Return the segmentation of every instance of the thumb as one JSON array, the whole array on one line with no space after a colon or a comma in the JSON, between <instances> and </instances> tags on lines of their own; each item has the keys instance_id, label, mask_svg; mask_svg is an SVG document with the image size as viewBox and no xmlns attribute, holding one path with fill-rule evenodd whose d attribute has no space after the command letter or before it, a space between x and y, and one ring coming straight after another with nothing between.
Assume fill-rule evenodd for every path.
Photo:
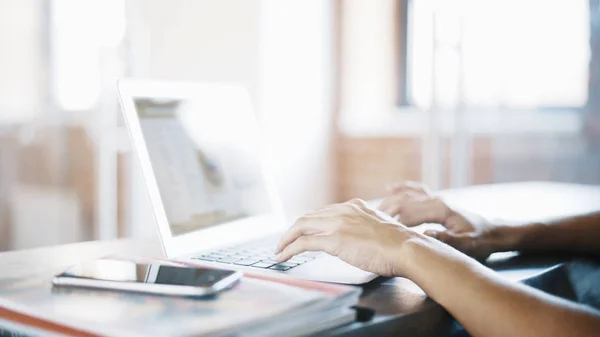
<instances>
[{"instance_id":1,"label":"thumb","mask_svg":"<svg viewBox=\"0 0 600 337\"><path fill-rule=\"evenodd\" d=\"M393 183L391 184L386 185L385 190L389 193L395 193L403 189L401 188L403 187L401 183Z\"/></svg>"},{"instance_id":2,"label":"thumb","mask_svg":"<svg viewBox=\"0 0 600 337\"><path fill-rule=\"evenodd\" d=\"M449 236L447 232L448 231L432 230L427 230L423 233L426 235L430 237L434 238L438 240L446 243L447 240Z\"/></svg>"},{"instance_id":3,"label":"thumb","mask_svg":"<svg viewBox=\"0 0 600 337\"><path fill-rule=\"evenodd\" d=\"M428 230L423 233L426 235L434 238L451 246L459 251L464 252L468 247L468 242L465 240L469 240L469 236L459 235L447 230L443 231L433 230Z\"/></svg>"}]
</instances>

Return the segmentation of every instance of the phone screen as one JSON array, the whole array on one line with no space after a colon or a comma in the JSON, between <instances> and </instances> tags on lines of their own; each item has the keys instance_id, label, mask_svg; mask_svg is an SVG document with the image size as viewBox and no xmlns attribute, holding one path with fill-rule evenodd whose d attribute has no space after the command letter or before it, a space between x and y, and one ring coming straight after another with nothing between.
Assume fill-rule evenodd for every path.
<instances>
[{"instance_id":1,"label":"phone screen","mask_svg":"<svg viewBox=\"0 0 600 337\"><path fill-rule=\"evenodd\" d=\"M174 285L204 287L210 287L222 280L235 274L235 271L215 269L178 266L174 266L157 263L147 264L141 264L129 261L111 260L96 260L74 266L56 277L64 277L103 281L135 283L147 283L161 285Z\"/></svg>"}]
</instances>

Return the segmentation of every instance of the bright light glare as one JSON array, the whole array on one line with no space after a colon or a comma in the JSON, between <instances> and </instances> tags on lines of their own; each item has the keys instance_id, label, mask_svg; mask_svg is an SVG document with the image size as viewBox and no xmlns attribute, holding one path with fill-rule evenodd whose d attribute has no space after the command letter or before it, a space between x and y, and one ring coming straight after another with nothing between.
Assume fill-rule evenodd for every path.
<instances>
[{"instance_id":1,"label":"bright light glare","mask_svg":"<svg viewBox=\"0 0 600 337\"><path fill-rule=\"evenodd\" d=\"M231 163L236 163L230 169L232 176L236 177L237 182L241 184L250 184L256 176L260 174L260 169L257 165L256 158L262 158L259 130L257 121L252 110L252 106L249 94L243 89L210 89L203 93L199 92L197 98L182 102L177 111L179 119L187 134L194 142L200 148L208 155L213 155Z\"/></svg>"},{"instance_id":2,"label":"bright light glare","mask_svg":"<svg viewBox=\"0 0 600 337\"><path fill-rule=\"evenodd\" d=\"M183 125L198 144L212 144L246 146L249 151L256 148L258 141L258 131L249 95L242 89L222 89L213 89L203 93L199 93L198 98L183 102L178 110L178 116L181 120ZM249 140L241 145L239 139Z\"/></svg>"},{"instance_id":3,"label":"bright light glare","mask_svg":"<svg viewBox=\"0 0 600 337\"><path fill-rule=\"evenodd\" d=\"M85 110L93 108L97 102L100 91L101 74L100 53L102 47L116 47L124 37L125 31L125 6L123 0L90 0L86 1L74 0L55 0L51 2L52 23L51 30L54 89L59 106L65 110Z\"/></svg>"},{"instance_id":4,"label":"bright light glare","mask_svg":"<svg viewBox=\"0 0 600 337\"><path fill-rule=\"evenodd\" d=\"M493 1L467 0L459 2L461 6L452 7L442 6L439 1L413 1L410 66L412 95L416 105L428 106L433 98L431 69L435 59L435 90L437 103L443 106L453 105L460 99L457 92L460 56L459 41L463 44L463 75L466 103L477 106L498 105L533 108L547 106L578 107L583 106L587 99L590 30L588 0L530 0L526 1L510 0L497 0ZM434 35L432 19L435 11L436 29ZM462 19L462 39L457 38L461 29L461 15Z\"/></svg>"},{"instance_id":5,"label":"bright light glare","mask_svg":"<svg viewBox=\"0 0 600 337\"><path fill-rule=\"evenodd\" d=\"M97 0L92 2L90 7L93 8L95 13L92 18L93 33L100 46L113 48L119 45L125 36L126 30L125 1L123 0Z\"/></svg>"}]
</instances>

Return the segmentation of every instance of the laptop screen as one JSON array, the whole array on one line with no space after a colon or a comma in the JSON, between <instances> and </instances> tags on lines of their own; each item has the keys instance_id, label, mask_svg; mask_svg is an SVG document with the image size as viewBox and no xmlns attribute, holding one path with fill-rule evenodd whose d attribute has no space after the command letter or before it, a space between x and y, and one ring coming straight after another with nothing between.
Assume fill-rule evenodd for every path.
<instances>
[{"instance_id":1,"label":"laptop screen","mask_svg":"<svg viewBox=\"0 0 600 337\"><path fill-rule=\"evenodd\" d=\"M242 103L216 96L212 97L177 99L170 100L146 98L135 98L135 104L141 128L171 231L173 236L185 234L209 227L264 214L271 211L271 204L261 165L257 126L250 109Z\"/></svg>"}]
</instances>

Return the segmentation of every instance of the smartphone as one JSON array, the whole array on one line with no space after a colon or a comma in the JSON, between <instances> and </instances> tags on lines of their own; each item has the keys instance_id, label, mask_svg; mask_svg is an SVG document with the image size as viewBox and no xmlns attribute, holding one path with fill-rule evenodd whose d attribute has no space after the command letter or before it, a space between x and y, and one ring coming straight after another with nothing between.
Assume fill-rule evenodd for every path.
<instances>
[{"instance_id":1,"label":"smartphone","mask_svg":"<svg viewBox=\"0 0 600 337\"><path fill-rule=\"evenodd\" d=\"M213 295L231 286L242 277L242 272L218 269L179 266L157 263L143 264L130 261L100 259L83 263L72 267L53 278L53 285L60 287L81 287L98 289L147 293L158 295L199 297Z\"/></svg>"}]
</instances>

